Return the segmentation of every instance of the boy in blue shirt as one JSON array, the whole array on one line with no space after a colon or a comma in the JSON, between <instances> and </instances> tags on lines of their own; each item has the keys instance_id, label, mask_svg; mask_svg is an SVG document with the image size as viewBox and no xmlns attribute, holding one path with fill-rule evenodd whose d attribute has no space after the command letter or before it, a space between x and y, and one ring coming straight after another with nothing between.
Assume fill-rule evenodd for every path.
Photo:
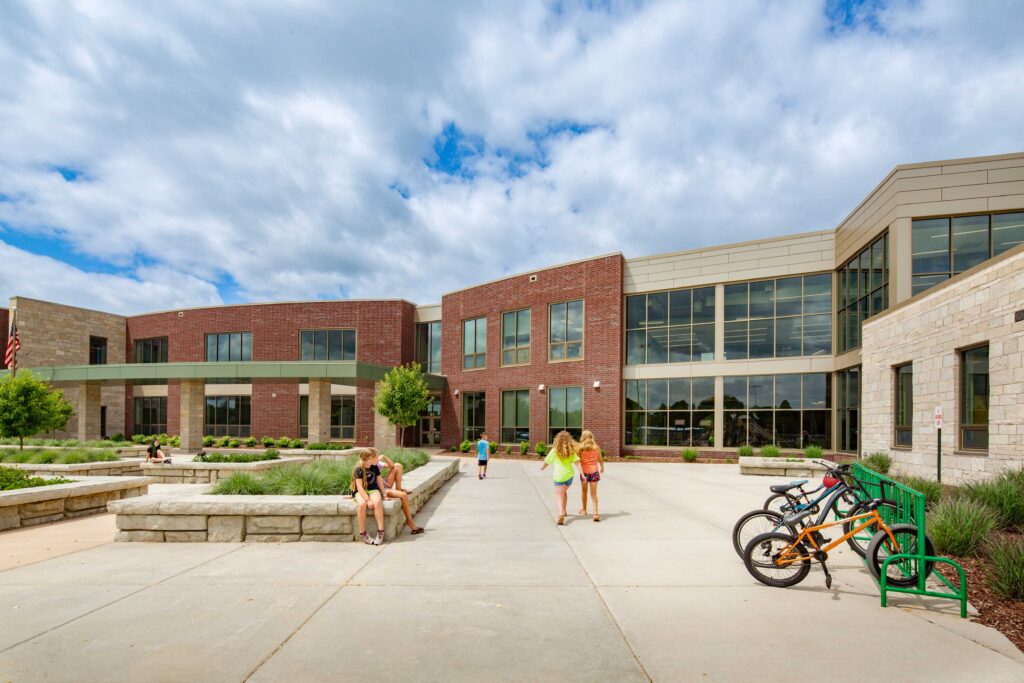
<instances>
[{"instance_id":1,"label":"boy in blue shirt","mask_svg":"<svg viewBox=\"0 0 1024 683\"><path fill-rule=\"evenodd\" d=\"M490 449L490 443L486 434L483 434L476 445L478 453L478 479L482 480L486 475L488 461Z\"/></svg>"}]
</instances>

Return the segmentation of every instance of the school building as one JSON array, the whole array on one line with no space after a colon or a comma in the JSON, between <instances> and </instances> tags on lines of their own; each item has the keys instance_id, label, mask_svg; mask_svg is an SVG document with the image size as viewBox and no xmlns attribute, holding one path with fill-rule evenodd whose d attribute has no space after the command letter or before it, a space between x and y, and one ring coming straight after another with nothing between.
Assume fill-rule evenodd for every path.
<instances>
[{"instance_id":1,"label":"school building","mask_svg":"<svg viewBox=\"0 0 1024 683\"><path fill-rule=\"evenodd\" d=\"M22 346L18 364L61 387L77 409L67 432L84 440L117 433L179 433L184 448L198 449L203 434L302 438L383 446L394 443L396 433L374 412L373 397L386 370L415 360L423 365L434 400L407 438L410 445L447 447L486 433L505 444L548 442L558 430L590 428L609 454L671 455L691 446L711 457L730 457L743 444L799 449L814 444L838 453L889 451L902 469L934 477L937 445L934 409L942 408L943 480L955 481L981 477L1024 462L1024 153L897 165L836 228L769 239L634 258L610 254L535 270L445 294L439 304L423 305L395 299L273 303L194 308L126 316L13 296ZM9 310L1 310L0 329L7 336Z\"/></svg>"}]
</instances>

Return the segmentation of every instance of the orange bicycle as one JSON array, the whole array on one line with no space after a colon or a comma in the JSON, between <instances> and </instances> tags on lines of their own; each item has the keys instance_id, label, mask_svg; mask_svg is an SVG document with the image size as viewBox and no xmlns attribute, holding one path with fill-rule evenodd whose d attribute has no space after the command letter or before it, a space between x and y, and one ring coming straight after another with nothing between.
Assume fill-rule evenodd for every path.
<instances>
[{"instance_id":1,"label":"orange bicycle","mask_svg":"<svg viewBox=\"0 0 1024 683\"><path fill-rule=\"evenodd\" d=\"M783 520L790 533L779 531L760 534L752 538L746 546L743 554L745 566L758 581L773 587L789 587L800 583L809 573L812 560L820 562L825 575L826 587L831 587L832 579L826 564L829 552L856 534L870 528L878 529L867 546L865 560L872 575L878 580L885 561L889 556L900 554L917 555L918 531L914 524L901 524L887 525L877 509L886 503L877 498L866 505L868 511L828 523L804 527L796 533L797 526L814 512L807 510L786 515ZM887 584L894 586L913 586L918 583L918 560L907 559L890 563L886 575ZM842 524L847 531L839 540L831 541L822 535L821 530ZM925 556L934 556L934 550L931 540L926 537ZM926 562L925 575L930 575L934 567L934 562Z\"/></svg>"}]
</instances>

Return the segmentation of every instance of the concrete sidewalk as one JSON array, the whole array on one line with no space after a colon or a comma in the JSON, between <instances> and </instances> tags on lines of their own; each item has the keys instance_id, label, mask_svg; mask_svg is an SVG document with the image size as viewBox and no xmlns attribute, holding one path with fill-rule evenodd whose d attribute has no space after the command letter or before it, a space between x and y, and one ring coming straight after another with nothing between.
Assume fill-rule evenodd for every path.
<instances>
[{"instance_id":1,"label":"concrete sidewalk","mask_svg":"<svg viewBox=\"0 0 1024 683\"><path fill-rule=\"evenodd\" d=\"M418 680L744 681L787 666L795 675L818 672L836 682L885 677L905 681L1024 681L1024 658L996 631L956 618L953 602L899 598L890 609L879 608L876 588L853 553L839 551L830 562L836 583L827 591L818 568L796 589L770 589L752 580L733 551L729 537L735 518L764 500L769 479L739 476L732 466L611 463L601 486L603 522L572 516L564 527L556 527L550 470L540 473L538 462L494 461L487 481L478 481L473 466L435 495L417 519L429 529L422 537L403 536L382 548L351 544L108 544L0 572L0 681L239 681ZM578 508L579 482L570 491L570 512ZM852 667L836 657L851 654Z\"/></svg>"}]
</instances>

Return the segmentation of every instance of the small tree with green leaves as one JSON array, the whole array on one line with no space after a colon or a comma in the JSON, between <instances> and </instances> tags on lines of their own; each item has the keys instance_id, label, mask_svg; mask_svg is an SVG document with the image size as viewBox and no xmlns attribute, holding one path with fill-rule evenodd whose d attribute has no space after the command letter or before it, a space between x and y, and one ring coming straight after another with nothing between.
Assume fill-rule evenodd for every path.
<instances>
[{"instance_id":1,"label":"small tree with green leaves","mask_svg":"<svg viewBox=\"0 0 1024 683\"><path fill-rule=\"evenodd\" d=\"M61 391L52 389L48 384L35 378L30 372L22 371L13 377L9 375L0 379L0 438L19 438L19 448L24 448L24 438L48 431L63 429L74 412L71 404L64 399Z\"/></svg>"},{"instance_id":2,"label":"small tree with green leaves","mask_svg":"<svg viewBox=\"0 0 1024 683\"><path fill-rule=\"evenodd\" d=\"M400 446L404 446L405 429L416 424L421 414L427 409L430 399L429 389L424 378L420 364L415 362L407 365L396 366L385 375L379 392L375 398L375 407L378 413L387 419L398 431Z\"/></svg>"}]
</instances>

